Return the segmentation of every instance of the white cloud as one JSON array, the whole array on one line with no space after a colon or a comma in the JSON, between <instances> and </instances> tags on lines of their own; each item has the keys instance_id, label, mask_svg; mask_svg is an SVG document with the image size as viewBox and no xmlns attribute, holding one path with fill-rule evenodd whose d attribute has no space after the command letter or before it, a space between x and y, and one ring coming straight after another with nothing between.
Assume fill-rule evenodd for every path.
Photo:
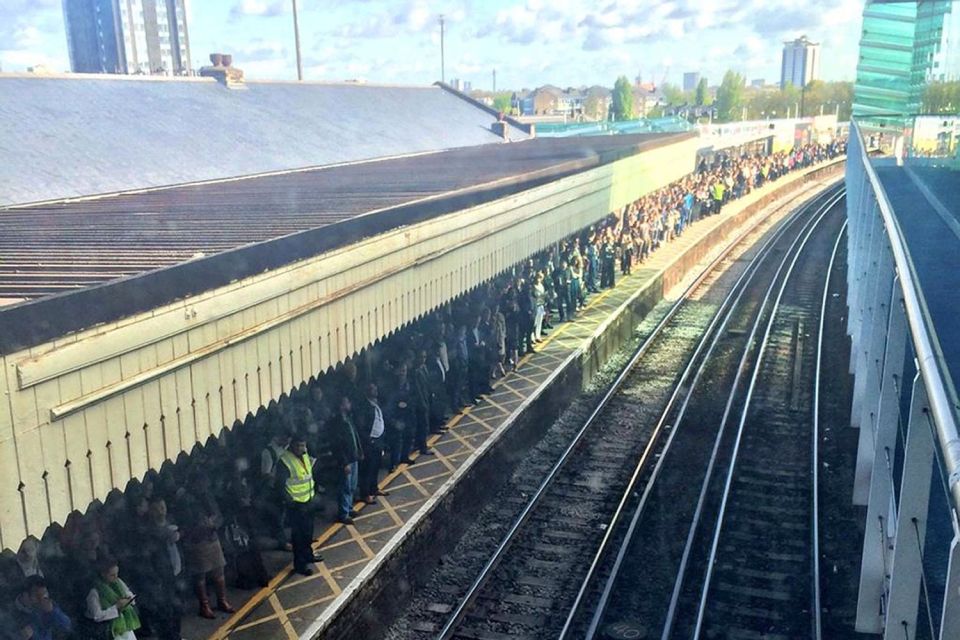
<instances>
[{"instance_id":1,"label":"white cloud","mask_svg":"<svg viewBox=\"0 0 960 640\"><path fill-rule=\"evenodd\" d=\"M268 17L277 16L282 14L288 9L289 1L285 0L240 0L231 9L231 17L235 18L240 18L245 16Z\"/></svg>"}]
</instances>

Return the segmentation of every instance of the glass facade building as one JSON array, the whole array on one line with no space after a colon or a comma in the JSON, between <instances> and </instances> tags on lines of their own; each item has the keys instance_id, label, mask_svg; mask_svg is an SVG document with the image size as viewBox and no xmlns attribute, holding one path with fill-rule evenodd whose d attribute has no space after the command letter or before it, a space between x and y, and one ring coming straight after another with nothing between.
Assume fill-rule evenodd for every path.
<instances>
[{"instance_id":1,"label":"glass facade building","mask_svg":"<svg viewBox=\"0 0 960 640\"><path fill-rule=\"evenodd\" d=\"M72 71L76 72L95 73L147 74L185 74L190 72L190 56L184 0L63 0L64 16Z\"/></svg>"},{"instance_id":2,"label":"glass facade building","mask_svg":"<svg viewBox=\"0 0 960 640\"><path fill-rule=\"evenodd\" d=\"M945 78L951 57L955 55L950 26L953 22L956 9L952 0L923 0L911 2L893 2L882 0L868 0L865 5L854 94L853 115L862 121L863 126L900 127L905 126L908 116L921 112L923 94L928 82Z\"/></svg>"}]
</instances>

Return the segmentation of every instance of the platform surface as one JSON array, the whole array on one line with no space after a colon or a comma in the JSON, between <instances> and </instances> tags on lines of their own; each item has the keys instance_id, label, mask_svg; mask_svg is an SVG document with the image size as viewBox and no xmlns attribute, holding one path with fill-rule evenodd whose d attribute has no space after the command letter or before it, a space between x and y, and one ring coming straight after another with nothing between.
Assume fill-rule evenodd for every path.
<instances>
[{"instance_id":1,"label":"platform surface","mask_svg":"<svg viewBox=\"0 0 960 640\"><path fill-rule=\"evenodd\" d=\"M946 168L879 166L876 169L904 235L954 388L960 376L960 260L960 172Z\"/></svg>"},{"instance_id":2,"label":"platform surface","mask_svg":"<svg viewBox=\"0 0 960 640\"><path fill-rule=\"evenodd\" d=\"M361 506L354 525L331 524L322 531L315 546L325 558L313 576L305 577L291 573L289 554L265 553L267 564L279 571L268 587L256 592L231 592L231 598L238 611L230 617L210 621L191 616L184 620L183 636L188 640L297 640L315 621L334 615L352 590L356 590L374 565L384 560L404 537L412 522L426 517L448 481L466 464L471 464L478 449L513 423L525 401L549 383L549 378L590 341L597 329L657 276L684 251L761 196L772 191L768 187L725 207L723 213L693 224L682 236L663 246L644 263L634 267L632 275L624 277L618 273L615 287L590 296L586 307L570 322L558 323L534 354L522 357L519 368L494 384L494 390L477 405L463 410L448 421L449 432L429 439L437 455L416 457L414 465L403 465L382 480L381 487L391 494L374 505ZM782 201L799 197L795 194L784 197Z\"/></svg>"}]
</instances>

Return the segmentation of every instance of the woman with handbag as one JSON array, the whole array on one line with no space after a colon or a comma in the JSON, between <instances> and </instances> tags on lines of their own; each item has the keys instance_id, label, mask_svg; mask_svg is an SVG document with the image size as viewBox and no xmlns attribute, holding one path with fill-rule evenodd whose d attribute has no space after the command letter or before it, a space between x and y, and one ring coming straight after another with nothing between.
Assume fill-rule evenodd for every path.
<instances>
[{"instance_id":1,"label":"woman with handbag","mask_svg":"<svg viewBox=\"0 0 960 640\"><path fill-rule=\"evenodd\" d=\"M94 638L105 640L136 640L135 631L141 627L139 616L134 603L136 597L119 577L118 563L110 557L104 557L98 562L96 579L86 598L86 618L95 625L91 625L95 630Z\"/></svg>"}]
</instances>

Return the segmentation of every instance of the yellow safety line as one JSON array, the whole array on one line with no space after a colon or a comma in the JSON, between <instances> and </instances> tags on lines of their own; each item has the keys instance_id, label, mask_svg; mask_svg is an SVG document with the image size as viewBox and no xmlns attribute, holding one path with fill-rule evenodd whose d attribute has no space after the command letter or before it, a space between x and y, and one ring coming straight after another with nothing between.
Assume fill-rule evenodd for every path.
<instances>
[{"instance_id":1,"label":"yellow safety line","mask_svg":"<svg viewBox=\"0 0 960 640\"><path fill-rule=\"evenodd\" d=\"M278 613L274 613L269 615L251 622L242 624L237 626L232 629L233 632L237 632L245 630L259 625L268 622L278 619Z\"/></svg>"},{"instance_id":2,"label":"yellow safety line","mask_svg":"<svg viewBox=\"0 0 960 640\"><path fill-rule=\"evenodd\" d=\"M289 640L297 640L299 636L294 629L275 592L268 598L271 606L277 614L278 620L286 633Z\"/></svg>"},{"instance_id":3,"label":"yellow safety line","mask_svg":"<svg viewBox=\"0 0 960 640\"><path fill-rule=\"evenodd\" d=\"M391 518L398 527L403 526L404 520L400 518L396 511L386 498L387 497L379 497L378 500L382 505L384 510Z\"/></svg>"},{"instance_id":4,"label":"yellow safety line","mask_svg":"<svg viewBox=\"0 0 960 640\"><path fill-rule=\"evenodd\" d=\"M376 555L367 544L364 535L360 534L355 525L347 525L346 528L351 537L360 548L368 560L372 559Z\"/></svg>"},{"instance_id":5,"label":"yellow safety line","mask_svg":"<svg viewBox=\"0 0 960 640\"><path fill-rule=\"evenodd\" d=\"M489 396L485 396L485 400L489 403L496 408L501 411L504 416L510 416L511 411L507 409L495 401ZM475 419L477 419L476 416L471 416Z\"/></svg>"},{"instance_id":6,"label":"yellow safety line","mask_svg":"<svg viewBox=\"0 0 960 640\"><path fill-rule=\"evenodd\" d=\"M434 451L435 457L448 469L451 474L456 470L456 466L451 463L446 456L438 451Z\"/></svg>"},{"instance_id":7,"label":"yellow safety line","mask_svg":"<svg viewBox=\"0 0 960 640\"><path fill-rule=\"evenodd\" d=\"M482 418L476 415L477 414L473 414L469 417L481 426L485 428L490 432L495 431L497 427L494 426L488 422L488 419ZM503 411L502 407L496 406L499 410ZM470 426L468 425L461 425L464 426ZM503 417L502 415L497 417Z\"/></svg>"},{"instance_id":8,"label":"yellow safety line","mask_svg":"<svg viewBox=\"0 0 960 640\"><path fill-rule=\"evenodd\" d=\"M403 474L410 482L425 498L429 498L432 494L423 487L420 483L420 481L411 474L409 472L405 467L402 472Z\"/></svg>"},{"instance_id":9,"label":"yellow safety line","mask_svg":"<svg viewBox=\"0 0 960 640\"><path fill-rule=\"evenodd\" d=\"M287 609L287 613L295 613L303 609L330 601L335 599L336 595L327 595L318 599L301 604Z\"/></svg>"},{"instance_id":10,"label":"yellow safety line","mask_svg":"<svg viewBox=\"0 0 960 640\"><path fill-rule=\"evenodd\" d=\"M325 563L321 563L319 573L332 591L334 597L338 596L342 591L342 590L339 584L334 578L329 568Z\"/></svg>"}]
</instances>

